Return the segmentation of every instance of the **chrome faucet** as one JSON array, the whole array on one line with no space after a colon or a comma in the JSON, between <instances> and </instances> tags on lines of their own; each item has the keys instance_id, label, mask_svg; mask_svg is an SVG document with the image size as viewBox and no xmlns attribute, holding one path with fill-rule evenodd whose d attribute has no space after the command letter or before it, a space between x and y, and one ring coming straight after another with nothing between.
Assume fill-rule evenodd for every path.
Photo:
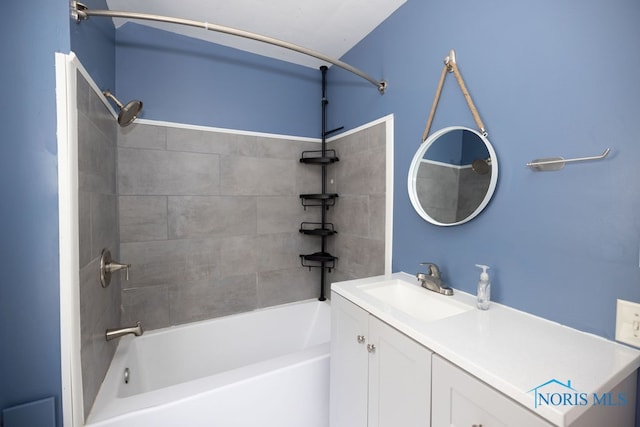
<instances>
[{"instance_id":1,"label":"chrome faucet","mask_svg":"<svg viewBox=\"0 0 640 427\"><path fill-rule=\"evenodd\" d=\"M426 273L417 273L416 276L422 287L435 292L445 295L449 296L453 295L453 290L444 283L441 278L440 272L436 264L423 262L419 264L427 266L428 272Z\"/></svg>"},{"instance_id":2,"label":"chrome faucet","mask_svg":"<svg viewBox=\"0 0 640 427\"><path fill-rule=\"evenodd\" d=\"M106 340L108 341L128 334L132 334L136 336L141 336L144 332L140 321L138 321L135 327L130 327L120 328L106 329Z\"/></svg>"}]
</instances>

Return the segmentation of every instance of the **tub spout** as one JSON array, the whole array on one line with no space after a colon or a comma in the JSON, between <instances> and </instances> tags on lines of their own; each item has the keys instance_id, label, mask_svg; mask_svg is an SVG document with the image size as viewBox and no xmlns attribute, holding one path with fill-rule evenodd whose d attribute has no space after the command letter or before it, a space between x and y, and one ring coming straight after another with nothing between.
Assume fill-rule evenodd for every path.
<instances>
[{"instance_id":1,"label":"tub spout","mask_svg":"<svg viewBox=\"0 0 640 427\"><path fill-rule=\"evenodd\" d=\"M128 334L132 334L136 336L141 336L144 331L140 321L138 321L135 327L130 327L120 328L106 329L106 340L108 341Z\"/></svg>"}]
</instances>

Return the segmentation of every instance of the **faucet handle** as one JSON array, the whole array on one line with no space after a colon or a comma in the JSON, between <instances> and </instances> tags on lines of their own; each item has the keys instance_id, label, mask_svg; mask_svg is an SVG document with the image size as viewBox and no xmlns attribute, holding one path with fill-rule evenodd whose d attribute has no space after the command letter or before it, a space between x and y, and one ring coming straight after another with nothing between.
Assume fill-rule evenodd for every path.
<instances>
[{"instance_id":1,"label":"faucet handle","mask_svg":"<svg viewBox=\"0 0 640 427\"><path fill-rule=\"evenodd\" d=\"M433 277L436 278L440 278L440 272L438 267L435 263L427 262L421 262L420 265L423 265L428 267L428 274Z\"/></svg>"},{"instance_id":2,"label":"faucet handle","mask_svg":"<svg viewBox=\"0 0 640 427\"><path fill-rule=\"evenodd\" d=\"M102 250L100 261L100 281L103 288L109 287L112 272L124 269L126 274L126 280L129 280L129 269L131 266L131 264L125 264L116 262L112 260L111 253L107 248Z\"/></svg>"},{"instance_id":3,"label":"faucet handle","mask_svg":"<svg viewBox=\"0 0 640 427\"><path fill-rule=\"evenodd\" d=\"M126 274L126 279L128 282L129 278L129 269L131 266L131 264L124 264L113 261L105 265L106 270L111 273L112 272L124 269Z\"/></svg>"}]
</instances>

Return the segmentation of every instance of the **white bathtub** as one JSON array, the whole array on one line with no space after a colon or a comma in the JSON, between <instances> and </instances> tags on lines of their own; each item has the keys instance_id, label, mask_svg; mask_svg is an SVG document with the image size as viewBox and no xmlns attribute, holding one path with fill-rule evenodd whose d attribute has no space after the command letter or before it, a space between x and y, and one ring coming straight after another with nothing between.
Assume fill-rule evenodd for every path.
<instances>
[{"instance_id":1,"label":"white bathtub","mask_svg":"<svg viewBox=\"0 0 640 427\"><path fill-rule=\"evenodd\" d=\"M306 301L148 332L139 337L122 337L87 421L87 425L109 427L179 426L236 427L328 427L329 375L330 308L327 302ZM125 385L124 371L128 368L130 381Z\"/></svg>"}]
</instances>

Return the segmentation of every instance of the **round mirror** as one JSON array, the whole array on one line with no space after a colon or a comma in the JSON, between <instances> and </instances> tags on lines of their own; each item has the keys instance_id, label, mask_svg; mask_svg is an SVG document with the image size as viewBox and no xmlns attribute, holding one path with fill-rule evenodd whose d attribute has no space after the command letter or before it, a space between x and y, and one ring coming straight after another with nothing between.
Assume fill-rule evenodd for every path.
<instances>
[{"instance_id":1,"label":"round mirror","mask_svg":"<svg viewBox=\"0 0 640 427\"><path fill-rule=\"evenodd\" d=\"M414 157L409 169L408 182L409 197L414 208L421 217L433 224L443 226L449 226L462 224L477 216L490 201L496 186L498 175L498 164L496 154L488 139L477 131L466 127L455 126L442 129L429 136L419 148Z\"/></svg>"}]
</instances>

